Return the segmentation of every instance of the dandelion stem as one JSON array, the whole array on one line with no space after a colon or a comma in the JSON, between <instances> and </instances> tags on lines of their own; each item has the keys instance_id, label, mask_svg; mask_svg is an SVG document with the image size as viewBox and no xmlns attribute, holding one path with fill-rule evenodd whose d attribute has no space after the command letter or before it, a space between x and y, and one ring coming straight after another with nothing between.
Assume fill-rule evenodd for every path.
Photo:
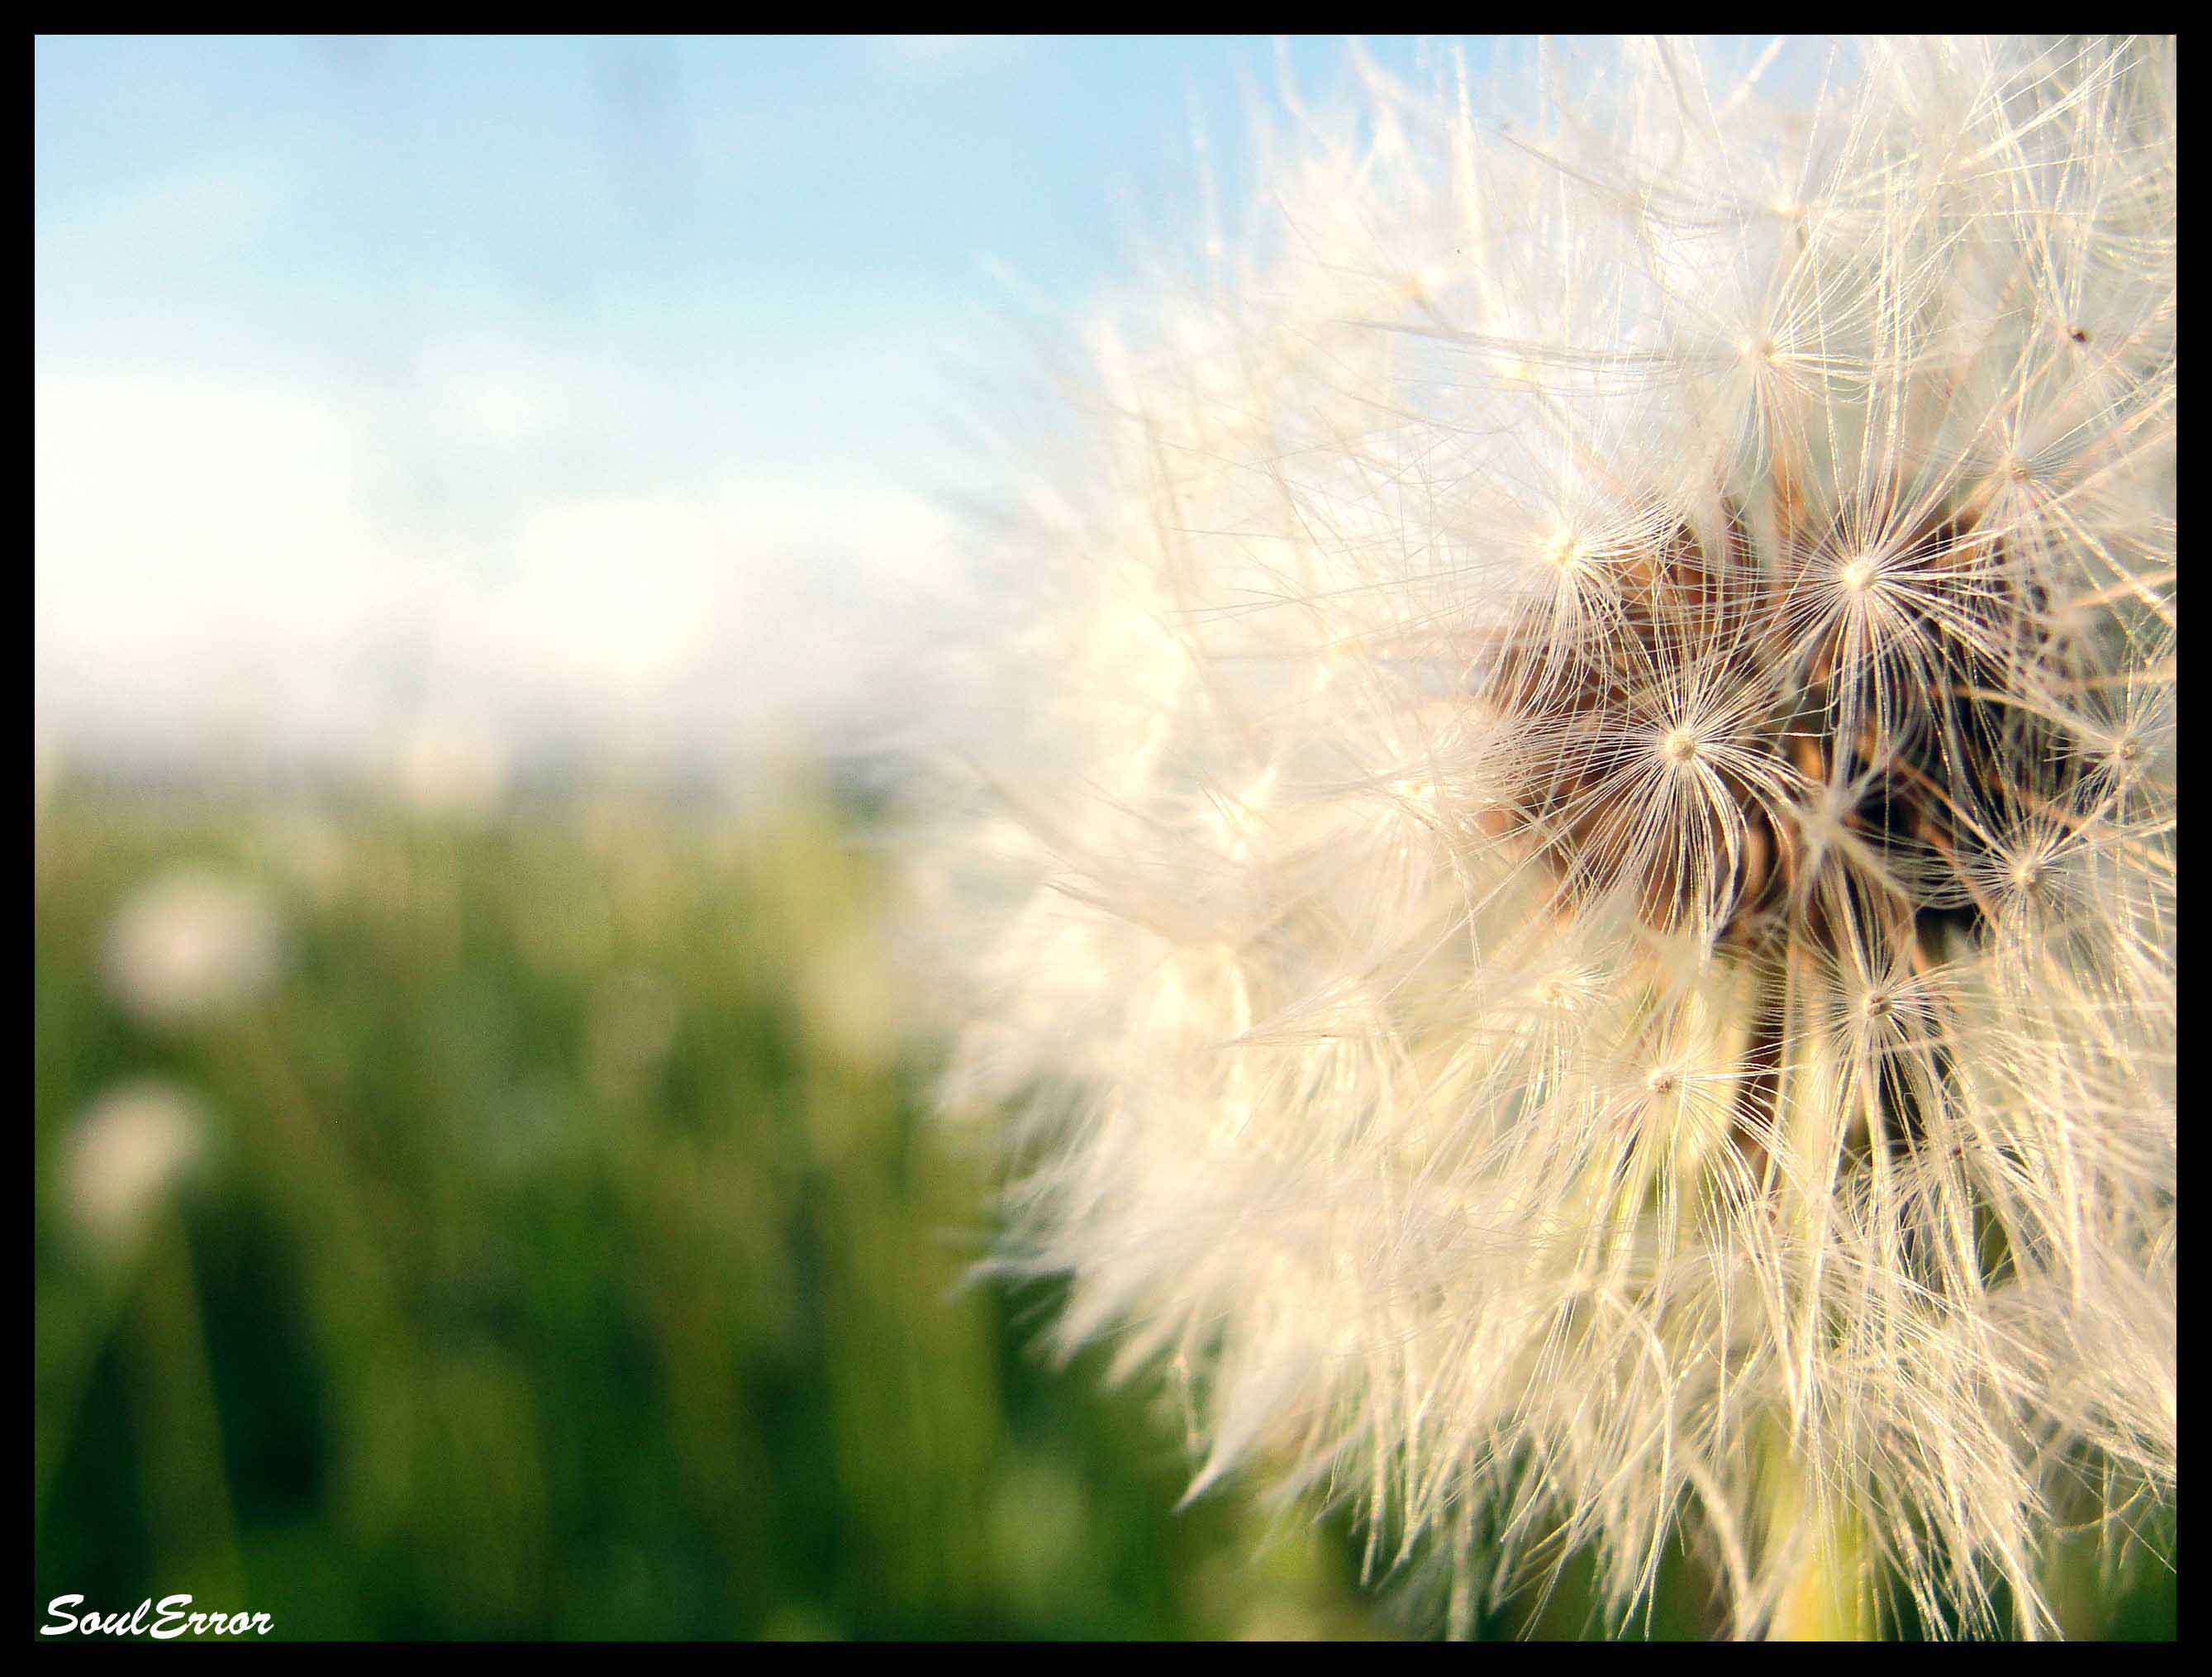
<instances>
[{"instance_id":1,"label":"dandelion stem","mask_svg":"<svg viewBox=\"0 0 2212 1677\"><path fill-rule=\"evenodd\" d=\"M1772 1500L1769 1542L1776 1554L1793 1556L1791 1569L1781 1578L1765 1640L1784 1642L1844 1642L1879 1640L1880 1631L1869 1584L1864 1543L1856 1518L1826 1503L1810 1484L1798 1457L1785 1448L1777 1451L1769 1469Z\"/></svg>"}]
</instances>

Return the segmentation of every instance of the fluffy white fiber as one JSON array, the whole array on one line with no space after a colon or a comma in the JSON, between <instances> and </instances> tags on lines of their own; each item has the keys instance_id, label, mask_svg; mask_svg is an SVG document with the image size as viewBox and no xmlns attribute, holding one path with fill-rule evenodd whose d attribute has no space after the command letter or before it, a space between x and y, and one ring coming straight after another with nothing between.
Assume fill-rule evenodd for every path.
<instances>
[{"instance_id":1,"label":"fluffy white fiber","mask_svg":"<svg viewBox=\"0 0 2212 1677\"><path fill-rule=\"evenodd\" d=\"M1589 1550L1609 1601L1631 1611L1678 1537L1706 1556L1741 1634L1785 1629L1821 1590L1971 1632L2048 1633L2043 1551L2064 1522L2124 1527L2172 1491L2175 1457L2176 60L2172 43L1940 40L1715 50L1656 43L1535 52L1474 86L1448 57L1425 91L1364 68L1345 109L1283 105L1256 161L1253 229L1192 282L1161 284L1094 333L1095 364L1066 411L1085 441L1042 467L1036 515L1004 544L1006 619L982 654L999 700L938 884L965 939L956 991L969 1010L951 1101L1012 1115L1009 1264L1072 1279L1063 1340L1106 1339L1186 1400L1202 1485L1234 1467L1364 1503L1384 1564L1420 1552L1458 1566L1461 1610Z\"/></svg>"}]
</instances>

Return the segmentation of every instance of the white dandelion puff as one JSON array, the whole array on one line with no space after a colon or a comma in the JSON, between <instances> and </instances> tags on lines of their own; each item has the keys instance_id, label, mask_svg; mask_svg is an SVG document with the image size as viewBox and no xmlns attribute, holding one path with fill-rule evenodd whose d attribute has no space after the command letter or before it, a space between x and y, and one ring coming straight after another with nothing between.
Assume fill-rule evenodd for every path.
<instances>
[{"instance_id":1,"label":"white dandelion puff","mask_svg":"<svg viewBox=\"0 0 2212 1677\"><path fill-rule=\"evenodd\" d=\"M2175 58L2172 44L1943 41L1749 52L1643 43L1581 64L1545 48L1523 85L1411 90L1364 65L1357 107L1333 117L1297 102L1263 155L1262 223L1239 254L1099 332L1097 428L1007 558L1003 717L935 899L963 904L969 1018L951 1099L1012 1111L1010 1265L1072 1278L1062 1341L1113 1337L1127 1369L1164 1369L1187 1405L1201 1486L1249 1461L1368 1509L1378 1566L1425 1548L1459 1566L1458 1610L1589 1550L1613 1607L1631 1610L1678 1534L1703 1547L1744 1635L1803 1628L1820 1593L1866 1605L1896 1580L1931 1631L2051 1632L2041 1551L2091 1486L2114 1528L2172 1491L2175 1464Z\"/></svg>"},{"instance_id":2,"label":"white dandelion puff","mask_svg":"<svg viewBox=\"0 0 2212 1677\"><path fill-rule=\"evenodd\" d=\"M63 1187L77 1226L94 1247L106 1254L125 1253L133 1247L172 1188L199 1164L208 1148L208 1125L198 1102L185 1091L164 1081L142 1080L111 1089L76 1120L68 1133L62 1166Z\"/></svg>"},{"instance_id":3,"label":"white dandelion puff","mask_svg":"<svg viewBox=\"0 0 2212 1677\"><path fill-rule=\"evenodd\" d=\"M174 869L137 888L118 909L106 935L105 975L111 993L125 1009L144 1022L164 1026L191 1022L252 1000L274 981L280 961L282 935L276 915L262 893L247 882L210 871L191 868Z\"/></svg>"}]
</instances>

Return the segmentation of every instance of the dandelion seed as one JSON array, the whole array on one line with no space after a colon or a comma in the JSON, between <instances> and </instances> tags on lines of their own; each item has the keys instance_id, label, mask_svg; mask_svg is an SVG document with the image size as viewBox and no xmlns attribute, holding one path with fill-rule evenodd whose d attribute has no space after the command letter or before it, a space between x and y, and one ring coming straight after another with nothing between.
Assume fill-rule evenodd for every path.
<instances>
[{"instance_id":1,"label":"dandelion seed","mask_svg":"<svg viewBox=\"0 0 2212 1677\"><path fill-rule=\"evenodd\" d=\"M1457 89L1431 96L1364 71L1364 105L1269 154L1281 233L1206 296L1173 295L1100 336L1114 417L1008 576L1030 578L982 815L955 825L945 859L964 879L973 1013L952 1087L1014 1111L1010 1264L1072 1279L1063 1343L1106 1336L1180 1385L1206 1485L1243 1463L1365 1506L1376 1568L1427 1553L1454 1570L1455 1619L1586 1552L1624 1619L1678 1534L1708 1558L1739 1634L1786 1634L1902 1609L1931 1631L2049 1633L2040 1556L2089 1485L2112 1533L2173 1490L2175 1462L2175 67L2172 44L1941 41L1768 52L1745 66L1662 42L1490 89L1511 131L1480 132Z\"/></svg>"}]
</instances>

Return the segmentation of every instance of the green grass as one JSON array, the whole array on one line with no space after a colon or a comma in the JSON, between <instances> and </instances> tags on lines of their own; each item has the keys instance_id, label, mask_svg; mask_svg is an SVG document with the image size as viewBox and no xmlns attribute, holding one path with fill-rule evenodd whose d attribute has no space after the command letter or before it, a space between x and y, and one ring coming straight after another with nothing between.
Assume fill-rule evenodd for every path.
<instances>
[{"instance_id":1,"label":"green grass","mask_svg":"<svg viewBox=\"0 0 2212 1677\"><path fill-rule=\"evenodd\" d=\"M611 796L522 805L492 818L432 817L367 799L102 793L65 784L44 801L35 831L35 1624L61 1594L111 1613L182 1591L204 1607L270 1613L278 1636L307 1637L1158 1637L1378 1635L1417 1622L1359 1583L1359 1546L1343 1521L1275 1513L1236 1490L1176 1509L1191 1463L1145 1391L1108 1391L1098 1358L1054 1370L1033 1349L1054 1298L968 1280L988 1239L985 1175L922 1111L923 1051L901 1042L854 821L799 796L747 815ZM258 892L282 933L276 978L253 993L157 1025L123 1006L102 952L131 893L184 867L210 870ZM113 1090L150 1079L196 1111L203 1143L190 1169L103 1237L76 1162L84 1115ZM2172 1634L2172 1575L2099 1579L2089 1556L2072 1572L2076 1627L2100 1634ZM1633 1634L1710 1634L1705 1590L1676 1568ZM1486 1632L1590 1633L1589 1595L1568 1583Z\"/></svg>"},{"instance_id":2,"label":"green grass","mask_svg":"<svg viewBox=\"0 0 2212 1677\"><path fill-rule=\"evenodd\" d=\"M1358 1635L1381 1630L1341 1530L1269 1518L1232 1496L1175 1512L1188 1464L1139 1393L1104 1393L1097 1366L1053 1371L1030 1349L1052 1301L963 1283L987 1237L982 1177L922 1120L919 1075L887 1027L868 872L827 806L799 798L747 819L616 800L578 800L488 820L423 818L379 803L94 795L62 790L39 820L36 866L36 1609L65 1592L111 1612L182 1590L204 1607L264 1610L295 1637L1192 1637L1266 1631ZM101 950L130 891L188 864L248 883L282 926L280 976L258 995L156 1027L118 1006ZM151 1077L195 1102L207 1134L198 1163L120 1239L94 1239L70 1173L72 1129L106 1091Z\"/></svg>"}]
</instances>

